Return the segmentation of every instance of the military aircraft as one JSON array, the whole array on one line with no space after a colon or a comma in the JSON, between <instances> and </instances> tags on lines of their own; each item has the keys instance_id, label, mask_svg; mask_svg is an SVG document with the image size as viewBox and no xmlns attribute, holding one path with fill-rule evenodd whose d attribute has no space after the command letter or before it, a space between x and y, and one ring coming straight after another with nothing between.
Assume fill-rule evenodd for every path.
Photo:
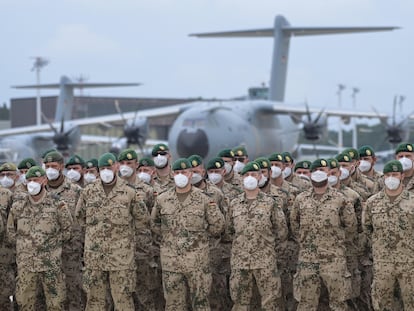
<instances>
[{"instance_id":1,"label":"military aircraft","mask_svg":"<svg viewBox=\"0 0 414 311\"><path fill-rule=\"evenodd\" d=\"M285 17L278 15L275 19L273 28L194 34L189 36L206 38L211 37L274 37L274 48L268 99L244 100L201 101L135 112L124 113L122 118L125 122L129 120L150 118L166 115L176 115L177 117L169 132L168 144L174 158L186 157L192 154L198 154L207 159L214 157L222 149L244 144L249 152L249 157L254 158L260 155L264 155L277 151L295 151L300 128L304 131L305 137L313 141L319 138L327 129L327 117L339 117L346 121L353 117L386 119L388 115L371 112L362 112L328 109L324 110L309 108L305 104L295 105L283 102L284 98L288 60L289 43L291 37L385 31L391 31L399 27L294 27L289 24ZM120 114L73 120L78 125L87 124L120 122Z\"/></svg>"},{"instance_id":2,"label":"military aircraft","mask_svg":"<svg viewBox=\"0 0 414 311\"><path fill-rule=\"evenodd\" d=\"M76 149L81 141L87 141L88 136L81 134L79 122L72 122L74 88L93 88L108 87L137 86L141 84L137 83L80 83L72 82L67 76L62 76L59 84L50 84L30 85L14 86L14 88L21 89L46 88L49 89L60 88L60 93L58 97L54 120L49 120L43 115L47 124L14 128L0 131L0 162L9 161L17 162L27 157L38 158L41 153L48 149L55 148L66 155L72 154ZM99 138L93 137L90 141L95 141Z\"/></svg>"}]
</instances>

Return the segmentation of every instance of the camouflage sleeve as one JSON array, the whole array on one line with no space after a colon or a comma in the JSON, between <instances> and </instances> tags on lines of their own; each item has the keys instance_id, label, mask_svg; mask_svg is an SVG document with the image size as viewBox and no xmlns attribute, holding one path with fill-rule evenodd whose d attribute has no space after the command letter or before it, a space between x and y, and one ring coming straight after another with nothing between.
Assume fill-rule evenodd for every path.
<instances>
[{"instance_id":1,"label":"camouflage sleeve","mask_svg":"<svg viewBox=\"0 0 414 311\"><path fill-rule=\"evenodd\" d=\"M137 193L136 191L134 200L132 202L132 212L134 220L136 230L142 230L149 229L149 218L148 211L146 205L138 192Z\"/></svg>"},{"instance_id":2,"label":"camouflage sleeve","mask_svg":"<svg viewBox=\"0 0 414 311\"><path fill-rule=\"evenodd\" d=\"M0 208L0 241L2 241L5 237L7 222L8 213L9 213L12 203L12 198L11 193L8 191L4 193L1 193Z\"/></svg>"},{"instance_id":3,"label":"camouflage sleeve","mask_svg":"<svg viewBox=\"0 0 414 311\"><path fill-rule=\"evenodd\" d=\"M345 229L346 233L349 237L354 237L357 232L357 220L353 204L352 202L344 197L344 203L343 207L341 211L341 221Z\"/></svg>"},{"instance_id":4,"label":"camouflage sleeve","mask_svg":"<svg viewBox=\"0 0 414 311\"><path fill-rule=\"evenodd\" d=\"M209 199L206 203L205 211L206 215L206 219L208 223L208 229L209 233L213 236L218 236L223 232L225 223L224 222L224 217L219 208L217 203Z\"/></svg>"},{"instance_id":5,"label":"camouflage sleeve","mask_svg":"<svg viewBox=\"0 0 414 311\"><path fill-rule=\"evenodd\" d=\"M299 241L300 218L300 208L299 210L300 204L298 198L296 198L292 206L289 217L289 220L293 236L297 242L298 241Z\"/></svg>"},{"instance_id":6,"label":"camouflage sleeve","mask_svg":"<svg viewBox=\"0 0 414 311\"><path fill-rule=\"evenodd\" d=\"M18 209L23 207L23 201L18 201L14 202L12 207L8 215L7 224L7 238L9 242L13 245L15 245L17 236L17 211Z\"/></svg>"},{"instance_id":7,"label":"camouflage sleeve","mask_svg":"<svg viewBox=\"0 0 414 311\"><path fill-rule=\"evenodd\" d=\"M86 226L86 219L85 200L85 191L81 191L79 198L77 201L75 212L75 221L77 221L79 225L83 228Z\"/></svg>"},{"instance_id":8,"label":"camouflage sleeve","mask_svg":"<svg viewBox=\"0 0 414 311\"><path fill-rule=\"evenodd\" d=\"M369 200L362 204L362 226L364 231L368 237L371 236L371 235L373 231L372 216L371 209L372 204L371 200Z\"/></svg>"},{"instance_id":9,"label":"camouflage sleeve","mask_svg":"<svg viewBox=\"0 0 414 311\"><path fill-rule=\"evenodd\" d=\"M283 243L287 240L288 234L288 229L286 220L285 215L282 209L283 204L283 200L281 199L275 199L275 200L272 213L272 222L274 226L276 235L276 240L278 244L282 244Z\"/></svg>"},{"instance_id":10,"label":"camouflage sleeve","mask_svg":"<svg viewBox=\"0 0 414 311\"><path fill-rule=\"evenodd\" d=\"M58 219L61 229L63 242L64 241L66 241L70 240L72 231L71 229L73 221L72 216L65 202L63 201L59 201L57 205L57 209Z\"/></svg>"},{"instance_id":11,"label":"camouflage sleeve","mask_svg":"<svg viewBox=\"0 0 414 311\"><path fill-rule=\"evenodd\" d=\"M224 241L231 242L233 239L235 232L235 230L232 216L233 212L233 209L231 204L229 204L228 210L226 214L225 221L225 229L223 239Z\"/></svg>"},{"instance_id":12,"label":"camouflage sleeve","mask_svg":"<svg viewBox=\"0 0 414 311\"><path fill-rule=\"evenodd\" d=\"M161 235L161 222L160 211L161 207L159 203L159 196L157 196L156 200L155 198L155 203L151 213L150 222L152 232L153 232L158 235Z\"/></svg>"}]
</instances>

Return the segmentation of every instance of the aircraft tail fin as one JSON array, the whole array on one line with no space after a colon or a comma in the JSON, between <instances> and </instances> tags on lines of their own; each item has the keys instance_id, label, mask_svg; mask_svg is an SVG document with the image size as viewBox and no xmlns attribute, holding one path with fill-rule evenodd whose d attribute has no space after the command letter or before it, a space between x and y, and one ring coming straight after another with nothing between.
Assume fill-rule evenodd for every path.
<instances>
[{"instance_id":1,"label":"aircraft tail fin","mask_svg":"<svg viewBox=\"0 0 414 311\"><path fill-rule=\"evenodd\" d=\"M54 121L58 122L70 120L72 117L74 102L73 98L74 96L74 88L91 88L110 87L133 86L138 86L142 84L138 83L87 83L73 82L66 76L62 76L59 84L48 84L30 85L12 86L13 88L24 89L61 89L58 97Z\"/></svg>"},{"instance_id":2,"label":"aircraft tail fin","mask_svg":"<svg viewBox=\"0 0 414 311\"><path fill-rule=\"evenodd\" d=\"M399 27L383 27L385 26L377 27L292 27L284 16L278 15L275 19L273 28L268 28L248 30L219 32L189 34L192 36L203 38L209 38L216 37L220 38L265 37L274 37L274 48L273 52L271 74L269 94L269 100L283 101L285 92L289 47L291 37L301 36L325 35L370 32L389 31L399 29Z\"/></svg>"}]
</instances>

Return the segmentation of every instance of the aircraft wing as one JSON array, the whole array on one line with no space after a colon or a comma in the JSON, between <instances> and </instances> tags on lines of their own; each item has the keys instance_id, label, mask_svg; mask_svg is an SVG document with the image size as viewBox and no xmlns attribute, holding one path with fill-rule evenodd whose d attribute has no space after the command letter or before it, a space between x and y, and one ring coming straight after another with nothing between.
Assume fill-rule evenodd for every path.
<instances>
[{"instance_id":1,"label":"aircraft wing","mask_svg":"<svg viewBox=\"0 0 414 311\"><path fill-rule=\"evenodd\" d=\"M122 113L125 119L132 119L135 117L144 117L148 118L155 117L168 116L177 114L177 115L192 105L191 103L184 103L186 104L181 104L162 107L150 109L146 109L139 111L136 115L135 112ZM122 124L123 122L121 116L118 114L113 114L104 116L87 118L75 119L64 122L75 126L83 126L95 124L104 124L111 123L115 124L117 123ZM5 136L23 134L27 134L46 131L51 131L49 124L43 124L38 126L39 125L20 127L0 130L0 137ZM58 122L53 123L54 127L58 129L62 125Z\"/></svg>"}]
</instances>

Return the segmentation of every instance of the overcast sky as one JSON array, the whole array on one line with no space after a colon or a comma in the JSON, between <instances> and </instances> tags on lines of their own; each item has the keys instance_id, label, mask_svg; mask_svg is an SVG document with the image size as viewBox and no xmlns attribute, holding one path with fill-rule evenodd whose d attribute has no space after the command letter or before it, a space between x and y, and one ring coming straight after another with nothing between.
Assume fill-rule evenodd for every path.
<instances>
[{"instance_id":1,"label":"overcast sky","mask_svg":"<svg viewBox=\"0 0 414 311\"><path fill-rule=\"evenodd\" d=\"M32 1L0 0L0 37L2 41L0 64L0 103L9 103L10 98L35 96L35 90L15 90L9 86L36 83L36 74L31 71L34 55L49 58L50 64L41 71L42 83L56 83L63 74L75 79L81 75L88 77L88 82L142 82L143 86L130 88L90 89L83 91L86 95L138 97L185 97L228 98L244 95L249 87L269 82L273 43L271 38L217 39L200 39L189 37L189 33L272 27L276 14L284 15L292 26L399 26L403 29L390 32L297 38L291 39L286 95L287 102L300 103L306 99L311 106L337 107L337 84L341 83L347 86L342 95L343 106L352 108L351 89L358 86L357 103L359 109L372 111L371 106L376 106L380 112L392 112L392 101L395 94L405 95L404 111L408 114L414 107L413 69L414 41L414 0L317 0L285 1L265 0L250 1L240 0L85 0L70 1L40 0ZM56 95L58 91L43 90L41 95Z\"/></svg>"}]
</instances>

